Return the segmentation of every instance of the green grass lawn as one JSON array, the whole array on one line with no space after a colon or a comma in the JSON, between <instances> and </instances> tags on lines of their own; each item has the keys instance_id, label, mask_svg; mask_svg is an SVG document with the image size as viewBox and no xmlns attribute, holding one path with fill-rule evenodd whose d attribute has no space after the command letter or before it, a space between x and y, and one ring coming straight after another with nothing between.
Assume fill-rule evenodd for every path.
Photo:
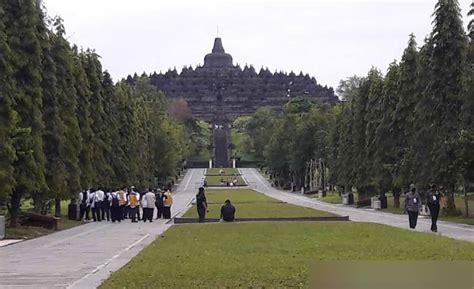
<instances>
[{"instance_id":1,"label":"green grass lawn","mask_svg":"<svg viewBox=\"0 0 474 289\"><path fill-rule=\"evenodd\" d=\"M214 176L210 175L212 176L206 176L207 184L210 185L220 185L222 184L221 180L223 180L223 185L226 186L226 182L228 181L230 182L236 179L237 179L238 183L238 185L244 185L246 184L242 177L240 176Z\"/></svg>"},{"instance_id":2,"label":"green grass lawn","mask_svg":"<svg viewBox=\"0 0 474 289\"><path fill-rule=\"evenodd\" d=\"M311 222L280 222L278 223L245 223L189 225L176 225L156 240L123 268L113 274L100 288L149 288L155 285L168 288L302 288L308 287L308 270L313 261L356 260L474 260L474 243L459 241L426 233L414 232L382 225L350 222L315 223Z\"/></svg>"},{"instance_id":3,"label":"green grass lawn","mask_svg":"<svg viewBox=\"0 0 474 289\"><path fill-rule=\"evenodd\" d=\"M205 215L208 218L220 218L220 208L228 198L236 208L236 218L254 218L277 217L285 217L289 218L294 217L319 217L334 216L334 214L284 203L260 193L247 189L239 190L210 190L205 194L209 205L209 213ZM195 205L183 215L185 216L183 217L198 218L196 207Z\"/></svg>"},{"instance_id":4,"label":"green grass lawn","mask_svg":"<svg viewBox=\"0 0 474 289\"><path fill-rule=\"evenodd\" d=\"M237 168L208 168L206 171L206 175L211 176L219 176L219 172L221 169L225 171L224 172L223 176L229 176L240 175L240 174Z\"/></svg>"},{"instance_id":5,"label":"green grass lawn","mask_svg":"<svg viewBox=\"0 0 474 289\"><path fill-rule=\"evenodd\" d=\"M11 239L30 239L38 237L56 232L57 231L45 229L41 227L29 226L19 226L16 228L6 228L6 238ZM73 220L69 220L67 216L69 200L63 200L61 203L61 210L62 216L58 223L58 231L67 229L83 224L82 222ZM23 207L22 205L22 210L26 211L32 208L31 204L26 201ZM53 215L54 213L54 205L53 207Z\"/></svg>"},{"instance_id":6,"label":"green grass lawn","mask_svg":"<svg viewBox=\"0 0 474 289\"><path fill-rule=\"evenodd\" d=\"M280 202L280 201L257 192L250 189L227 189L213 190L211 189L206 191L206 199L209 204L215 203L216 204L223 204L228 198L233 204L240 203L260 203L269 202L271 203Z\"/></svg>"},{"instance_id":7,"label":"green grass lawn","mask_svg":"<svg viewBox=\"0 0 474 289\"><path fill-rule=\"evenodd\" d=\"M243 203L238 204L234 204L236 211L235 218L253 218L280 217L285 218L308 217L323 217L334 216L334 214L322 211L297 206L285 203ZM209 213L206 214L206 218L220 218L220 211L222 204L209 204ZM194 206L185 213L184 217L198 218L196 206Z\"/></svg>"},{"instance_id":8,"label":"green grass lawn","mask_svg":"<svg viewBox=\"0 0 474 289\"><path fill-rule=\"evenodd\" d=\"M320 200L324 202L335 204L342 204L342 197L337 193L327 193L326 197L322 198L318 198L318 200ZM316 193L315 197L319 196Z\"/></svg>"}]
</instances>

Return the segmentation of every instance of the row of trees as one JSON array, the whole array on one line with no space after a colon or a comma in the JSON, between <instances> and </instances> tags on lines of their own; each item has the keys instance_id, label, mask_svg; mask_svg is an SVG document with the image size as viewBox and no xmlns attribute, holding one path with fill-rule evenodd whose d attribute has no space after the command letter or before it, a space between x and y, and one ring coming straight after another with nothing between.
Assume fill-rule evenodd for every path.
<instances>
[{"instance_id":1,"label":"row of trees","mask_svg":"<svg viewBox=\"0 0 474 289\"><path fill-rule=\"evenodd\" d=\"M92 50L83 51L70 44L65 37L65 30L60 18L50 19L46 16L40 1L26 0L0 0L0 202L8 205L12 227L16 226L22 199L33 198L35 209L39 211L45 198L56 198L56 214L60 214L60 200L72 197L81 190L93 187L150 186L158 178L162 179L175 174L178 165L192 148L185 126L167 115L165 97L145 81L140 81L132 88L124 81L114 84L108 72L103 70L99 56Z\"/></svg>"},{"instance_id":2,"label":"row of trees","mask_svg":"<svg viewBox=\"0 0 474 289\"><path fill-rule=\"evenodd\" d=\"M371 69L366 77L353 77L341 82L338 92L344 101L335 107L308 108L303 99L297 98L289 102L282 117L275 118L271 121L261 121L262 117L269 116L269 112L261 111L257 112L248 123L257 123L253 119L262 123L258 130L249 125L248 133L252 135L255 144L265 144L263 151L267 165L285 181L293 181L298 187L303 186L306 163L309 159L325 160L331 171L330 182L349 191L355 186L362 198L378 193L390 191L397 197L403 189L414 183L421 187L426 187L433 183L443 186L447 193L446 214L455 213L454 192L460 188L467 187L474 179L474 21L469 22L467 36L463 26L460 8L457 0L440 0L435 7L433 32L426 38L424 45L419 49L412 34L400 61L391 63L385 76L375 68ZM474 3L469 14L474 14Z\"/></svg>"}]
</instances>

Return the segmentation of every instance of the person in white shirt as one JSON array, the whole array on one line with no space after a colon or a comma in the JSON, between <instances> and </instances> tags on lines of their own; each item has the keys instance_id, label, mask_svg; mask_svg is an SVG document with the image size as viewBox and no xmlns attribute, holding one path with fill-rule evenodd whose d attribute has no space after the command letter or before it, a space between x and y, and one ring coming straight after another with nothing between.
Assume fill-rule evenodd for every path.
<instances>
[{"instance_id":1,"label":"person in white shirt","mask_svg":"<svg viewBox=\"0 0 474 289\"><path fill-rule=\"evenodd\" d=\"M93 214L93 217L94 221L102 222L101 215L102 204L105 194L99 187L99 189L95 191L91 194L92 196L92 202L91 206Z\"/></svg>"},{"instance_id":2,"label":"person in white shirt","mask_svg":"<svg viewBox=\"0 0 474 289\"><path fill-rule=\"evenodd\" d=\"M153 223L153 217L155 204L156 198L154 193L150 190L148 190L147 193L142 196L143 202L142 200L143 214L143 220L145 223L147 219L148 220Z\"/></svg>"},{"instance_id":3,"label":"person in white shirt","mask_svg":"<svg viewBox=\"0 0 474 289\"><path fill-rule=\"evenodd\" d=\"M98 215L100 215L100 213L97 213L96 210L96 191L93 189L91 189L91 191L89 194L88 202L90 205L92 216L94 222L98 221L97 216Z\"/></svg>"},{"instance_id":4,"label":"person in white shirt","mask_svg":"<svg viewBox=\"0 0 474 289\"><path fill-rule=\"evenodd\" d=\"M104 220L110 221L110 214L111 210L110 206L111 198L111 190L109 189L107 189L104 193L101 209L102 214L101 215L102 220L106 221Z\"/></svg>"},{"instance_id":5,"label":"person in white shirt","mask_svg":"<svg viewBox=\"0 0 474 289\"><path fill-rule=\"evenodd\" d=\"M79 220L82 221L89 221L89 213L90 209L89 196L89 191L87 190L85 190L80 193L79 194L79 201L80 209Z\"/></svg>"}]
</instances>

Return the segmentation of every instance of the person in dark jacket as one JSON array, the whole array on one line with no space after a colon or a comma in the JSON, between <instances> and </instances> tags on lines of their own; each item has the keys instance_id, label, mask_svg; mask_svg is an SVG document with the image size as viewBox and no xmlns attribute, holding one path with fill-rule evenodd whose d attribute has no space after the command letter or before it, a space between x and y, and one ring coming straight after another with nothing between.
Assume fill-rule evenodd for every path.
<instances>
[{"instance_id":1,"label":"person in dark jacket","mask_svg":"<svg viewBox=\"0 0 474 289\"><path fill-rule=\"evenodd\" d=\"M432 221L431 230L433 232L437 232L437 220L439 216L440 208L440 203L442 195L436 187L436 185L432 185L430 190L428 191L427 198L427 203L429 208Z\"/></svg>"},{"instance_id":2,"label":"person in dark jacket","mask_svg":"<svg viewBox=\"0 0 474 289\"><path fill-rule=\"evenodd\" d=\"M221 212L220 219L221 219L227 222L231 222L235 220L235 211L236 211L235 207L231 204L230 200L226 200L224 205L221 208Z\"/></svg>"},{"instance_id":3,"label":"person in dark jacket","mask_svg":"<svg viewBox=\"0 0 474 289\"><path fill-rule=\"evenodd\" d=\"M421 199L418 193L414 184L410 185L410 191L406 194L405 203L405 210L408 214L409 218L409 224L410 228L415 229L417 223L418 215L419 210L421 205Z\"/></svg>"},{"instance_id":4,"label":"person in dark jacket","mask_svg":"<svg viewBox=\"0 0 474 289\"><path fill-rule=\"evenodd\" d=\"M157 215L156 219L159 219L163 217L164 209L164 204L163 200L164 198L163 191L160 189L157 190L156 196L155 205L157 209Z\"/></svg>"},{"instance_id":5,"label":"person in dark jacket","mask_svg":"<svg viewBox=\"0 0 474 289\"><path fill-rule=\"evenodd\" d=\"M196 196L196 200L197 210L199 218L199 222L204 222L206 212L208 207L207 202L204 191L204 187L200 187Z\"/></svg>"},{"instance_id":6,"label":"person in dark jacket","mask_svg":"<svg viewBox=\"0 0 474 289\"><path fill-rule=\"evenodd\" d=\"M111 208L111 190L109 189L105 191L104 198L102 203L101 212L101 216L102 220L103 220L107 219L107 221L110 221Z\"/></svg>"}]
</instances>

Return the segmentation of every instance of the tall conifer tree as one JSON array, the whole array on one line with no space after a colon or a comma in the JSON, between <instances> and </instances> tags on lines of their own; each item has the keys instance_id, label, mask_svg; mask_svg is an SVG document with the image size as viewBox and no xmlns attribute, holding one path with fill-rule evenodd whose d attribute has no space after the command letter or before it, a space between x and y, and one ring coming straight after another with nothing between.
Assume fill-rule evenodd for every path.
<instances>
[{"instance_id":1,"label":"tall conifer tree","mask_svg":"<svg viewBox=\"0 0 474 289\"><path fill-rule=\"evenodd\" d=\"M429 98L433 106L425 107L419 107L418 111L424 121L428 122L427 129L423 132L432 135L432 142L426 143L430 152L430 159L425 160L429 167L424 167L428 170L431 181L438 182L446 187L448 192L445 212L449 214L455 212L454 195L455 186L459 176L459 130L461 122L461 109L464 96L466 92L465 70L467 46L467 41L462 23L459 5L457 0L439 0L436 6L434 16L434 27L431 35L432 47L429 63L429 80L422 98Z\"/></svg>"},{"instance_id":2,"label":"tall conifer tree","mask_svg":"<svg viewBox=\"0 0 474 289\"><path fill-rule=\"evenodd\" d=\"M46 181L49 189L48 194L42 193L38 193L34 198L35 209L39 212L42 206L42 203L45 197L57 197L64 188L64 184L66 179L66 170L64 160L61 155L64 144L65 132L65 127L60 115L61 109L57 81L57 70L53 55L51 48L52 44L52 32L47 29L45 25L41 25L41 31L43 36L40 41L42 48L42 75L43 103L43 119L45 126L43 136L44 150L47 160L45 168Z\"/></svg>"},{"instance_id":3,"label":"tall conifer tree","mask_svg":"<svg viewBox=\"0 0 474 289\"><path fill-rule=\"evenodd\" d=\"M16 184L11 196L10 208L11 218L11 226L16 227L21 198L28 193L33 193L46 190L45 173L45 159L42 136L44 127L42 117L41 60L41 48L38 36L38 32L41 19L37 2L28 0L3 0L1 7L5 7L5 25L8 44L12 53L11 64L14 82L16 87L14 97L15 108L19 117L19 127L27 132L17 138L16 147L18 157L14 164Z\"/></svg>"},{"instance_id":4,"label":"tall conifer tree","mask_svg":"<svg viewBox=\"0 0 474 289\"><path fill-rule=\"evenodd\" d=\"M392 116L392 132L394 136L393 140L394 152L394 157L396 157L396 161L394 169L394 186L397 192L402 189L408 187L412 181L413 167L413 151L412 144L414 136L414 128L413 124L415 120L414 110L420 96L418 83L419 67L419 55L415 36L411 34L408 42L408 46L404 51L399 65L398 96L398 101L394 112Z\"/></svg>"},{"instance_id":5,"label":"tall conifer tree","mask_svg":"<svg viewBox=\"0 0 474 289\"><path fill-rule=\"evenodd\" d=\"M84 53L80 53L75 45L73 48L73 61L74 67L73 69L74 85L77 95L78 106L77 113L78 122L80 130L82 142L81 150L79 156L79 164L81 171L81 178L80 180L82 189L88 189L94 184L96 176L92 162L93 153L94 133L92 129L91 106L91 94L90 87L87 75L84 69L84 66L86 62L86 57Z\"/></svg>"},{"instance_id":6,"label":"tall conifer tree","mask_svg":"<svg viewBox=\"0 0 474 289\"><path fill-rule=\"evenodd\" d=\"M59 138L60 145L59 148L59 157L60 161L64 166L64 178L59 189L53 192L55 197L55 212L56 216L61 216L61 200L68 196L72 196L79 191L81 187L80 182L79 156L82 142L77 116L77 97L73 75L73 61L72 52L68 42L64 39L65 30L61 18L57 17L52 22L56 33L51 33L50 41L51 45L51 56L55 64L56 70L56 96L59 108L59 115L63 131Z\"/></svg>"},{"instance_id":7,"label":"tall conifer tree","mask_svg":"<svg viewBox=\"0 0 474 289\"><path fill-rule=\"evenodd\" d=\"M95 185L106 186L110 185L112 182L114 173L107 155L111 153L109 133L108 130L110 129L107 125L107 116L105 108L107 104L104 99L103 80L103 74L102 67L99 60L99 56L95 52L88 50L86 53L86 59L84 67L87 75L91 93L90 112L92 121L93 139L93 151L92 158L93 170L96 175L96 180Z\"/></svg>"},{"instance_id":8,"label":"tall conifer tree","mask_svg":"<svg viewBox=\"0 0 474 289\"><path fill-rule=\"evenodd\" d=\"M4 199L5 195L10 195L15 184L14 175L13 177L14 169L13 164L16 158L16 154L14 144L13 137L16 131L17 121L18 117L14 109L14 104L13 95L15 90L12 76L13 73L11 65L11 52L7 42L7 38L5 32L5 27L3 20L5 17L5 13L2 8L4 3L0 0L0 7L0 141L0 199Z\"/></svg>"},{"instance_id":9,"label":"tall conifer tree","mask_svg":"<svg viewBox=\"0 0 474 289\"><path fill-rule=\"evenodd\" d=\"M399 65L394 61L389 67L388 71L384 79L382 97L380 104L380 123L376 129L373 143L375 148L373 148L374 152L373 165L373 174L375 178L375 183L379 184L380 189L382 189L382 194L393 188L393 181L394 167L397 161L395 145L395 140L401 137L394 128L392 119L394 114L399 97L399 87L398 83L399 77Z\"/></svg>"}]
</instances>

